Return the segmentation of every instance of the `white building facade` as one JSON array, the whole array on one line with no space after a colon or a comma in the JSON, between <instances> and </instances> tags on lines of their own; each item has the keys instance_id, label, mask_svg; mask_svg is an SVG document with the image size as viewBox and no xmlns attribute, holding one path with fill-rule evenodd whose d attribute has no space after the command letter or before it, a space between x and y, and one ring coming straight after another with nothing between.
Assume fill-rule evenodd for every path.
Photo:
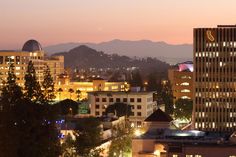
<instances>
[{"instance_id":1,"label":"white building facade","mask_svg":"<svg viewBox=\"0 0 236 157\"><path fill-rule=\"evenodd\" d=\"M130 105L131 105L131 110L132 112L130 117L129 118L129 122L130 120L132 126L139 127L141 127L144 120L156 110L156 103L153 99L153 96L154 92L120 92L102 91L98 91L96 92L92 92L88 93L88 98L90 106L91 111L91 115L94 116L99 117L105 114L105 111L108 106L113 104L116 103L124 103Z\"/></svg>"}]
</instances>

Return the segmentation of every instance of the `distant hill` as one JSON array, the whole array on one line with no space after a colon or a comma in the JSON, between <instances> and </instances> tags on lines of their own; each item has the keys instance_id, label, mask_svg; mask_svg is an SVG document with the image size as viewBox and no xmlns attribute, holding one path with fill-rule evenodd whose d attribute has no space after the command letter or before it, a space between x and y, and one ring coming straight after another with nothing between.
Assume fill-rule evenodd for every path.
<instances>
[{"instance_id":1,"label":"distant hill","mask_svg":"<svg viewBox=\"0 0 236 157\"><path fill-rule=\"evenodd\" d=\"M76 68L74 67L83 68L119 68L126 67L124 68L131 67L139 67L141 71L145 71L148 72L152 71L159 72L164 72L166 73L169 66L170 65L166 63L154 58L149 57L147 58L132 58L127 56L123 56L115 54L109 55L111 54L105 54L104 52L100 52L88 47L89 46L81 45L67 52L57 53L53 55L63 55L65 58L65 66L67 67Z\"/></svg>"},{"instance_id":2,"label":"distant hill","mask_svg":"<svg viewBox=\"0 0 236 157\"><path fill-rule=\"evenodd\" d=\"M165 43L166 42L155 42L147 40L132 41L124 40L120 40L116 39L111 41L99 43L98 44L92 43L67 43L49 46L44 48L44 50L50 54L50 55L57 52L62 52L69 51L69 50L81 45L85 45L99 51L102 51L108 54L116 54L129 56L134 57L132 56L143 57L155 57L165 61L172 64L188 60L192 60L192 45L190 44L173 45Z\"/></svg>"}]
</instances>

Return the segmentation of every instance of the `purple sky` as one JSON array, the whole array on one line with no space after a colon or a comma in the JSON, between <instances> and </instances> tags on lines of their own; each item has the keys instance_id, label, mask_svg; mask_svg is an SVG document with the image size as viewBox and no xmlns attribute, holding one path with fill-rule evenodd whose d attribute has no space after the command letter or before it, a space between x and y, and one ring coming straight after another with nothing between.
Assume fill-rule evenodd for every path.
<instances>
[{"instance_id":1,"label":"purple sky","mask_svg":"<svg viewBox=\"0 0 236 157\"><path fill-rule=\"evenodd\" d=\"M192 27L204 27L206 26L213 27L219 24L236 24L235 0L147 0L0 0L0 49L20 49L26 40L33 38L41 42L42 46L67 42L100 42L115 39L135 40L146 39L157 41L163 41L174 44L185 43L192 43Z\"/></svg>"}]
</instances>

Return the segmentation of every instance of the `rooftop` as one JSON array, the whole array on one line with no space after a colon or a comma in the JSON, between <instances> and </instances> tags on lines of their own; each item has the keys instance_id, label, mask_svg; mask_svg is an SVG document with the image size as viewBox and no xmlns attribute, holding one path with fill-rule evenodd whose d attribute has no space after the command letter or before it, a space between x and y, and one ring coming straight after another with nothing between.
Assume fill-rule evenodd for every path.
<instances>
[{"instance_id":1,"label":"rooftop","mask_svg":"<svg viewBox=\"0 0 236 157\"><path fill-rule=\"evenodd\" d=\"M31 39L32 40L28 40L23 46L22 51L30 52L41 51L42 51L42 49L41 45L38 41Z\"/></svg>"},{"instance_id":2,"label":"rooftop","mask_svg":"<svg viewBox=\"0 0 236 157\"><path fill-rule=\"evenodd\" d=\"M88 92L88 94L98 94L103 95L108 94L106 95L119 94L121 95L126 94L141 94L139 95L146 94L152 94L156 92L157 91L137 91L139 92L133 91L94 91L92 92Z\"/></svg>"},{"instance_id":3,"label":"rooftop","mask_svg":"<svg viewBox=\"0 0 236 157\"><path fill-rule=\"evenodd\" d=\"M145 119L145 122L170 122L174 120L167 114L160 109L157 109L157 110L150 115L150 116Z\"/></svg>"}]
</instances>

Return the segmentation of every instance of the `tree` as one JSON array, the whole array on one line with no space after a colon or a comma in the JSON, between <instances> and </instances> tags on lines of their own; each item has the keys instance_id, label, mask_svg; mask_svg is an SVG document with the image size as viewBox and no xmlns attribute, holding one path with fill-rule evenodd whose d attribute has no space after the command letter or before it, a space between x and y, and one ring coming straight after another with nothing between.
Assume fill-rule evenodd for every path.
<instances>
[{"instance_id":1,"label":"tree","mask_svg":"<svg viewBox=\"0 0 236 157\"><path fill-rule=\"evenodd\" d=\"M74 94L74 91L71 87L68 91L70 94L70 100L73 92Z\"/></svg>"},{"instance_id":2,"label":"tree","mask_svg":"<svg viewBox=\"0 0 236 157\"><path fill-rule=\"evenodd\" d=\"M108 155L109 157L113 157L118 156L116 157L123 156L124 156L125 153L130 153L131 151L131 147L132 141L133 131L131 127L126 128L123 126L119 126L114 128L113 127L113 132L115 132L115 136L112 141L110 146ZM126 125L129 126L131 125Z\"/></svg>"},{"instance_id":3,"label":"tree","mask_svg":"<svg viewBox=\"0 0 236 157\"><path fill-rule=\"evenodd\" d=\"M158 85L157 90L157 104L160 105L164 103L165 105L165 112L170 115L174 114L173 113L174 106L173 103L174 105L173 98L173 94L172 92L170 83L165 81L163 82L160 80L157 85Z\"/></svg>"},{"instance_id":4,"label":"tree","mask_svg":"<svg viewBox=\"0 0 236 157\"><path fill-rule=\"evenodd\" d=\"M154 73L150 73L148 76L148 82L147 87L147 91L157 91L157 86L158 88L156 76Z\"/></svg>"},{"instance_id":5,"label":"tree","mask_svg":"<svg viewBox=\"0 0 236 157\"><path fill-rule=\"evenodd\" d=\"M48 157L57 157L61 154L60 149L60 143L58 137L59 133L57 127L56 129L55 120L56 118L53 110L51 105L42 105L38 103L33 102L27 99L22 101L22 102L15 106L14 110L14 114L17 115L17 119L15 121L15 125L16 123L15 129L17 132L18 139L17 150L19 157L31 157L29 156L39 157L43 156Z\"/></svg>"},{"instance_id":6,"label":"tree","mask_svg":"<svg viewBox=\"0 0 236 157\"><path fill-rule=\"evenodd\" d=\"M42 98L43 97L41 88L39 82L37 80L36 72L32 61L31 60L28 64L27 70L25 76L25 84L24 88L25 92L24 94L26 99L32 100L36 102L41 102Z\"/></svg>"},{"instance_id":7,"label":"tree","mask_svg":"<svg viewBox=\"0 0 236 157\"><path fill-rule=\"evenodd\" d=\"M60 154L60 145L58 137L58 131L56 127L55 122L56 117L50 105L42 105L24 97L20 87L16 83L16 77L14 73L14 66L10 64L7 81L3 88L1 103L3 105L3 109L1 113L0 134L0 151L2 157L29 157L31 156L38 157L42 156L47 157L58 157Z\"/></svg>"},{"instance_id":8,"label":"tree","mask_svg":"<svg viewBox=\"0 0 236 157\"><path fill-rule=\"evenodd\" d=\"M132 72L132 77L130 81L131 86L134 87L141 87L142 88L143 87L143 83L142 78L139 71L138 70L134 70L136 71Z\"/></svg>"},{"instance_id":9,"label":"tree","mask_svg":"<svg viewBox=\"0 0 236 157\"><path fill-rule=\"evenodd\" d=\"M193 102L192 100L184 99L179 99L175 102L174 115L175 118L184 119L188 121L191 121L193 106Z\"/></svg>"},{"instance_id":10,"label":"tree","mask_svg":"<svg viewBox=\"0 0 236 157\"><path fill-rule=\"evenodd\" d=\"M78 88L78 90L76 90L77 97L77 101L80 101L81 99L81 92Z\"/></svg>"},{"instance_id":11,"label":"tree","mask_svg":"<svg viewBox=\"0 0 236 157\"><path fill-rule=\"evenodd\" d=\"M54 84L53 79L51 75L50 70L48 65L47 64L44 70L44 78L42 83L43 93L43 100L47 102L52 102L55 97L54 90Z\"/></svg>"},{"instance_id":12,"label":"tree","mask_svg":"<svg viewBox=\"0 0 236 157\"><path fill-rule=\"evenodd\" d=\"M106 114L110 113L114 113L115 115L119 117L123 116L127 116L129 117L132 113L131 109L131 105L128 105L124 103L115 103L110 105L106 108L105 112Z\"/></svg>"},{"instance_id":13,"label":"tree","mask_svg":"<svg viewBox=\"0 0 236 157\"><path fill-rule=\"evenodd\" d=\"M0 148L1 156L4 157L12 157L17 156L17 151L18 139L19 137L17 136L18 132L15 128L17 126L15 126L17 118L13 111L14 111L14 106L16 106L20 102L23 97L23 94L20 87L18 86L16 82L17 78L14 72L14 66L12 63L9 67L8 76L6 83L3 88L2 91L2 96L0 101L1 107L2 105L0 112L0 135L1 133L0 140Z\"/></svg>"},{"instance_id":14,"label":"tree","mask_svg":"<svg viewBox=\"0 0 236 157\"><path fill-rule=\"evenodd\" d=\"M62 87L61 89L60 87L57 91L59 95L59 100L61 100L61 94L63 91Z\"/></svg>"},{"instance_id":15,"label":"tree","mask_svg":"<svg viewBox=\"0 0 236 157\"><path fill-rule=\"evenodd\" d=\"M71 134L68 134L65 138L63 143L62 144L62 153L63 151L62 156L65 157L72 157L76 156L76 154L74 148L74 140L72 138Z\"/></svg>"},{"instance_id":16,"label":"tree","mask_svg":"<svg viewBox=\"0 0 236 157\"><path fill-rule=\"evenodd\" d=\"M3 101L6 106L8 104L13 105L17 102L23 98L23 94L21 90L22 90L20 86L18 86L16 81L17 79L17 78L14 72L14 66L12 63L9 68L8 74L7 81L2 90L2 103Z\"/></svg>"},{"instance_id":17,"label":"tree","mask_svg":"<svg viewBox=\"0 0 236 157\"><path fill-rule=\"evenodd\" d=\"M78 104L77 102L70 99L67 99L63 100L53 105L55 109L58 113L60 115L65 115L63 116L70 115L74 115L78 114Z\"/></svg>"},{"instance_id":18,"label":"tree","mask_svg":"<svg viewBox=\"0 0 236 157\"><path fill-rule=\"evenodd\" d=\"M77 124L76 139L74 145L77 154L83 157L90 157L101 156L99 155L101 151L102 150L95 148L101 144L101 131L100 122L97 118L91 117L87 118L85 118L79 119L79 120Z\"/></svg>"}]
</instances>

